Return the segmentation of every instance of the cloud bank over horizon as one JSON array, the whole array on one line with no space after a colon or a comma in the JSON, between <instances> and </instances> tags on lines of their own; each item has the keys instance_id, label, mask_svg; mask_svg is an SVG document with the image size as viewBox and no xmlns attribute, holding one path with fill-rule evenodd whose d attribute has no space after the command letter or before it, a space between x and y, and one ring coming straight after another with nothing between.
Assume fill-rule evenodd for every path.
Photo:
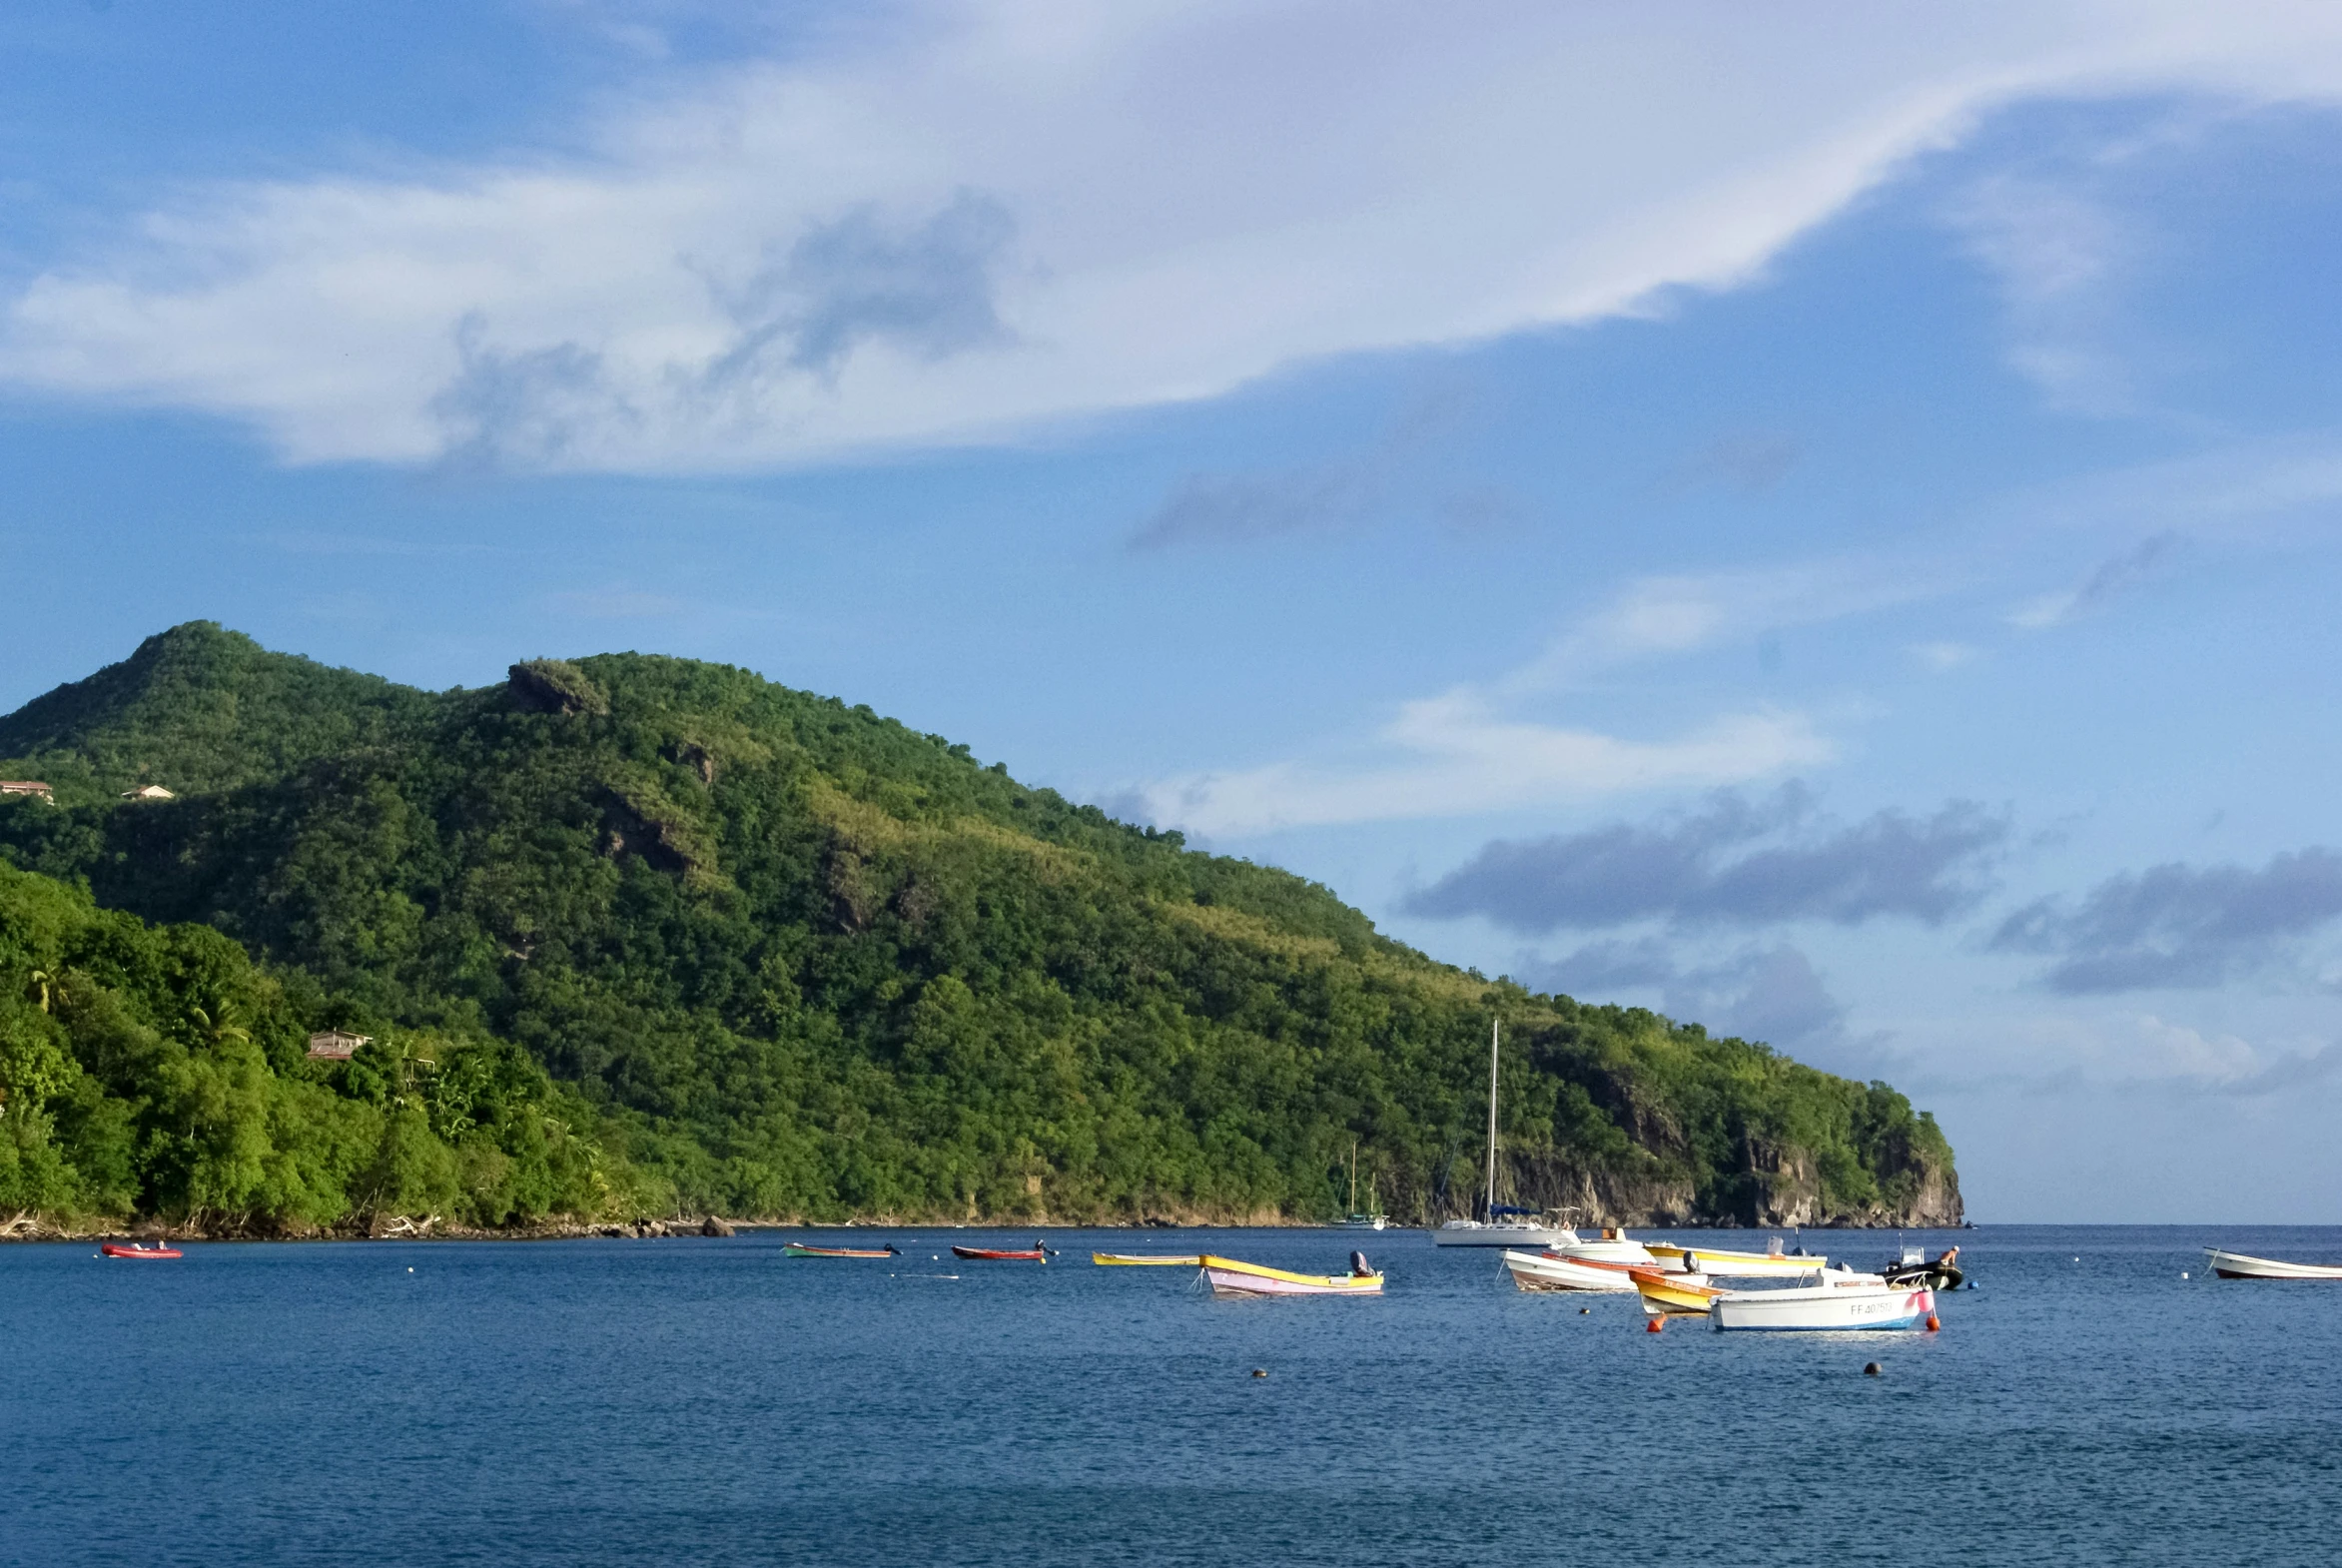
<instances>
[{"instance_id":1,"label":"cloud bank over horizon","mask_svg":"<svg viewBox=\"0 0 2342 1568\"><path fill-rule=\"evenodd\" d=\"M763 469L913 446L1021 439L1066 420L1217 394L1290 365L1363 352L1457 343L1659 309L1669 290L1732 288L1915 155L1955 141L1988 112L2030 96L2164 91L2258 104L2342 96L2342 13L2284 4L1997 4L1947 14L1838 5L1767 14L1721 5L1457 12L1296 0L1282 6L912 4L802 38L792 56L657 73L601 106L565 155L511 146L414 172L238 178L185 188L113 233L22 277L0 312L0 382L43 394L214 414L254 426L283 459L658 473ZM2006 202L1969 222L1983 252L2056 287L2035 223ZM1772 449L1730 456L1739 482L1768 483L1783 461ZM1208 526L1220 499L1201 493L1171 525Z\"/></svg>"}]
</instances>

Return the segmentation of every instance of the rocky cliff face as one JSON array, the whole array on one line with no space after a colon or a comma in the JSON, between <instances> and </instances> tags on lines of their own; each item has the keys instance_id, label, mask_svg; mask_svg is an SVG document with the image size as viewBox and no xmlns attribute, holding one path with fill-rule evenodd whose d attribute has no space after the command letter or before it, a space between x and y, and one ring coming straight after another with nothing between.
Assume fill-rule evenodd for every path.
<instances>
[{"instance_id":1,"label":"rocky cliff face","mask_svg":"<svg viewBox=\"0 0 2342 1568\"><path fill-rule=\"evenodd\" d=\"M1930 1164L1907 1149L1895 1151L1879 1172L1882 1196L1866 1203L1833 1202L1826 1192L1817 1163L1809 1152L1744 1138L1736 1176L1704 1194L1682 1168L1652 1159L1641 1172L1591 1166L1562 1151L1507 1152L1500 1162L1500 1187L1518 1194L1515 1200L1526 1206L1574 1210L1577 1222L1589 1225L1754 1227L1957 1227L1964 1217L1955 1172Z\"/></svg>"}]
</instances>

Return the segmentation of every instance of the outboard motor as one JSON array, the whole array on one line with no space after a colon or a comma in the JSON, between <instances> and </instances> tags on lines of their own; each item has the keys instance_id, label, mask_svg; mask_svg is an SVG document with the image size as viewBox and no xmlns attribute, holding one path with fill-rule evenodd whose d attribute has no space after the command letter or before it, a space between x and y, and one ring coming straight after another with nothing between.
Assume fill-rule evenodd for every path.
<instances>
[{"instance_id":1,"label":"outboard motor","mask_svg":"<svg viewBox=\"0 0 2342 1568\"><path fill-rule=\"evenodd\" d=\"M1350 1268L1353 1277L1372 1277L1373 1271L1361 1250L1352 1250L1350 1254Z\"/></svg>"}]
</instances>

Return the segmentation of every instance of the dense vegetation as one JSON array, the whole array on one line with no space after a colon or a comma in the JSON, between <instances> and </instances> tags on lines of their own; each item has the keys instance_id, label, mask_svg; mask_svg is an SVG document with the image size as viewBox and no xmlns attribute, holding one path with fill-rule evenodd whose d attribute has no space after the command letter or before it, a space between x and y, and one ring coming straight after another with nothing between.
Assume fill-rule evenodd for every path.
<instances>
[{"instance_id":1,"label":"dense vegetation","mask_svg":"<svg viewBox=\"0 0 2342 1568\"><path fill-rule=\"evenodd\" d=\"M632 1193L589 1135L596 1117L512 1045L482 1037L418 1031L371 1042L346 1062L310 1061L303 1014L335 1011L313 987L288 987L257 969L239 946L205 926L148 927L131 915L97 910L84 894L50 880L0 867L0 970L18 983L0 992L0 1217L29 1211L82 1218L158 1213L214 1229L322 1227L373 1214L439 1215L481 1226L624 1205Z\"/></svg>"},{"instance_id":2,"label":"dense vegetation","mask_svg":"<svg viewBox=\"0 0 2342 1568\"><path fill-rule=\"evenodd\" d=\"M284 1056L282 1044L331 1015L431 1049L446 1061L496 1063L514 1108L429 1129L461 1181L490 1142L514 1170L538 1172L502 1211L515 1215L588 1202L587 1154L623 1170L630 1201L763 1214L1134 1217L1153 1214L1324 1216L1346 1197L1338 1175L1355 1139L1387 1204L1406 1217L1466 1210L1476 1187L1489 1019L1505 1019L1507 1183L1520 1195L1634 1215L1946 1218L1957 1212L1950 1151L1933 1123L1887 1086L1852 1083L1646 1012L1583 1006L1435 964L1380 935L1326 890L1267 868L1186 851L1176 834L1159 834L1022 786L961 747L738 669L634 654L516 665L506 686L433 696L276 654L203 622L153 637L125 662L0 720L0 776L47 776L57 804L0 802L0 856L153 922L201 923L263 957L269 973L239 967L246 1044L188 1031L189 1007L102 968L88 970L157 1039L190 1061L265 1063L277 1096L350 1130L348 1149L429 1119L428 1094L357 1084ZM237 1187L236 1198L94 1153L72 1200L317 1217L341 1201L378 1207L419 1203L339 1154L330 1183ZM71 1008L39 1028L120 1104L149 1103L120 1147L141 1150L170 1115L161 1067L109 1067L105 1079L72 1035ZM94 1090L18 1090L25 1116L52 1120L67 1165ZM508 1129L556 1125L597 1130L561 1137L537 1165ZM82 963L64 952L0 950L15 975ZM140 940L219 953L229 943L189 925ZM488 1185L466 1211L490 1217L522 1188ZM143 782L179 792L175 802L123 802Z\"/></svg>"}]
</instances>

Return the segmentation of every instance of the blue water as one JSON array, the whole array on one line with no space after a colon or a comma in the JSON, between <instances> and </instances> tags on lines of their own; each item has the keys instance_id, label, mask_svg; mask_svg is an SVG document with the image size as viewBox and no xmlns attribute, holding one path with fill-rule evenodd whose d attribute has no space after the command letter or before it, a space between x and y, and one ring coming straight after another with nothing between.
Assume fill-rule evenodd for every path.
<instances>
[{"instance_id":1,"label":"blue water","mask_svg":"<svg viewBox=\"0 0 2342 1568\"><path fill-rule=\"evenodd\" d=\"M1650 1335L1634 1299L1516 1293L1493 1255L1434 1249L1420 1232L1052 1232L1052 1265L953 1262L948 1241L1025 1242L1031 1232L926 1231L900 1262L783 1260L776 1231L723 1240L190 1245L181 1263L98 1262L87 1245L0 1245L0 1563L983 1564L1227 1563L2336 1563L2342 1542L2342 1287L2208 1281L2200 1244L2342 1262L2342 1230L2011 1227L1908 1238L1935 1248L1956 1238L1980 1287L1944 1297L1941 1334L1721 1335L1687 1320ZM1087 1251L1200 1249L1332 1272L1356 1243L1391 1277L1381 1300L1216 1301L1194 1290L1190 1270L1094 1268ZM1892 1235L1821 1233L1820 1242L1863 1265L1887 1256Z\"/></svg>"}]
</instances>

